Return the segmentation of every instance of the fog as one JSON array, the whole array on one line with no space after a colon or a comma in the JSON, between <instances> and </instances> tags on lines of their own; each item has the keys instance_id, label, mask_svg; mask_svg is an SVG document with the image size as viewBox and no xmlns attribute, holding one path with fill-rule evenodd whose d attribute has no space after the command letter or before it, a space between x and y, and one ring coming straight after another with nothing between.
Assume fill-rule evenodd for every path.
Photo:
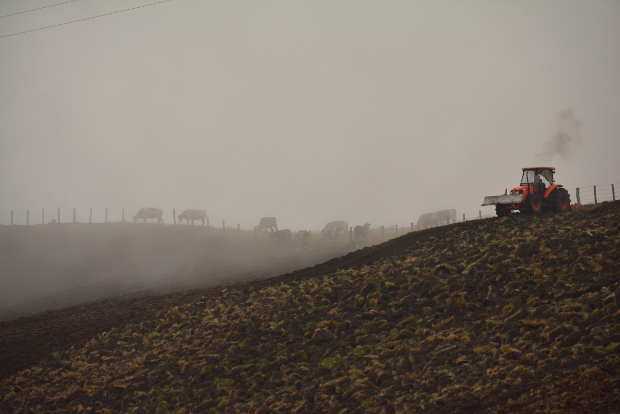
<instances>
[{"instance_id":1,"label":"fog","mask_svg":"<svg viewBox=\"0 0 620 414\"><path fill-rule=\"evenodd\" d=\"M302 247L299 243L281 243L266 234L238 231L221 232L213 228L148 224L115 223L111 224L74 225L54 224L30 226L0 226L0 271L3 276L0 280L0 321L39 311L64 307L109 297L144 295L243 282L277 275L306 267L349 252L351 248L346 240L325 241L315 237Z\"/></svg>"},{"instance_id":2,"label":"fog","mask_svg":"<svg viewBox=\"0 0 620 414\"><path fill-rule=\"evenodd\" d=\"M620 183L620 4L616 0L514 1L222 1L178 0L129 12L11 37L1 36L146 3L132 0L82 0L32 13L0 18L0 224L8 223L8 210L33 209L32 222L38 222L40 209L78 209L82 222L92 206L99 221L106 206L118 218L122 207L131 213L144 206L162 207L169 223L172 209L205 208L212 222L253 227L261 216L276 216L282 228L319 229L330 219L381 225L409 223L425 212L452 207L469 214L477 212L483 196L500 192L518 181L521 167L544 160L557 166L559 180L569 187ZM3 0L0 15L48 4L40 0ZM564 120L574 122L568 133Z\"/></svg>"}]
</instances>

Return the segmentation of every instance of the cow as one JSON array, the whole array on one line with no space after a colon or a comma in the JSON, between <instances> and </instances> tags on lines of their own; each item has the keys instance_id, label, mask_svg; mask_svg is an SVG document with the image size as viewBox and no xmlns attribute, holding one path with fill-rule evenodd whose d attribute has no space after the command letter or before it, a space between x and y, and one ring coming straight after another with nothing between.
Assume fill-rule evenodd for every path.
<instances>
[{"instance_id":1,"label":"cow","mask_svg":"<svg viewBox=\"0 0 620 414\"><path fill-rule=\"evenodd\" d=\"M333 240L338 238L348 233L348 223L345 221L339 220L341 221L334 221L327 223L321 232L324 237Z\"/></svg>"},{"instance_id":2,"label":"cow","mask_svg":"<svg viewBox=\"0 0 620 414\"><path fill-rule=\"evenodd\" d=\"M370 228L370 223L366 223L363 225L356 225L353 230L353 236L352 240L353 244L357 247L357 246L361 247L367 245L368 243Z\"/></svg>"},{"instance_id":3,"label":"cow","mask_svg":"<svg viewBox=\"0 0 620 414\"><path fill-rule=\"evenodd\" d=\"M208 220L207 215L205 210L191 209L185 209L182 213L178 215L178 219L181 224L185 220L189 225L190 223L193 225L195 220L200 220L203 226L204 226Z\"/></svg>"},{"instance_id":4,"label":"cow","mask_svg":"<svg viewBox=\"0 0 620 414\"><path fill-rule=\"evenodd\" d=\"M293 239L291 230L287 229L281 229L283 230L278 230L270 233L272 234L270 234L271 239L280 244L286 244L292 242L292 238Z\"/></svg>"},{"instance_id":5,"label":"cow","mask_svg":"<svg viewBox=\"0 0 620 414\"><path fill-rule=\"evenodd\" d=\"M259 224L255 227L255 231L264 231L277 232L278 230L276 217L262 217L260 220Z\"/></svg>"},{"instance_id":6,"label":"cow","mask_svg":"<svg viewBox=\"0 0 620 414\"><path fill-rule=\"evenodd\" d=\"M416 228L421 230L422 229L444 225L456 222L456 209L449 209L428 213L422 214L419 218L417 222Z\"/></svg>"},{"instance_id":7,"label":"cow","mask_svg":"<svg viewBox=\"0 0 620 414\"><path fill-rule=\"evenodd\" d=\"M142 219L144 223L148 220L152 219L157 221L157 223L163 223L163 211L158 208L141 208L133 218L134 222L136 222L140 219Z\"/></svg>"}]
</instances>

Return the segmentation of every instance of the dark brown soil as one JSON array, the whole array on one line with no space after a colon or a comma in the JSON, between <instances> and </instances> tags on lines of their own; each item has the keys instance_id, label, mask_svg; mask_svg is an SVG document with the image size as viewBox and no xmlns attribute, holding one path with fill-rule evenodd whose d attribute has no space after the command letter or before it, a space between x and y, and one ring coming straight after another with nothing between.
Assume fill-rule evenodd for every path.
<instances>
[{"instance_id":1,"label":"dark brown soil","mask_svg":"<svg viewBox=\"0 0 620 414\"><path fill-rule=\"evenodd\" d=\"M168 307L191 302L203 296L218 293L216 288L190 290L162 295L144 293L131 296L108 299L52 311L8 321L0 321L0 378L27 367L50 354L84 342L98 333L129 322L134 322L151 318L155 313ZM247 283L247 286L263 286L282 281L301 279L334 272L340 268L360 266L371 263L381 258L400 254L416 243L444 232L446 228L435 228L409 234L376 246L368 247L314 266L271 278ZM465 222L456 226L478 226L481 222Z\"/></svg>"},{"instance_id":2,"label":"dark brown soil","mask_svg":"<svg viewBox=\"0 0 620 414\"><path fill-rule=\"evenodd\" d=\"M192 291L159 296L143 296L127 298L110 299L64 309L46 312L30 317L24 317L14 320L0 322L0 379L29 366L52 353L65 349L72 345L79 344L100 332L128 322L148 318L157 311L169 306L189 302L204 295L206 291Z\"/></svg>"},{"instance_id":3,"label":"dark brown soil","mask_svg":"<svg viewBox=\"0 0 620 414\"><path fill-rule=\"evenodd\" d=\"M126 341L157 329L175 337L177 327L192 321L197 333L202 323L202 309L214 309L204 338L218 331L220 306L240 306L235 312L245 312L243 306L256 302L274 312L258 322L267 324L257 331L264 339L278 331L279 323L289 326L288 335L295 335L299 326L288 309L285 313L276 300L289 300L285 284L354 268L359 269L341 280L359 280L359 283L335 285L326 277L304 288L317 291L303 298L313 302L321 318L334 318L311 334L301 332L299 340L321 349L321 341L342 345L343 359L324 354L315 374L335 376L337 364L354 364L357 358L378 359L375 351L366 356L350 351L351 326L339 326L342 321L332 313L337 306L350 306L339 311L350 312L351 322L370 330L368 334L359 336L363 347L374 335L377 337L407 326L412 316L418 319L418 329L405 330L392 340L416 339L420 345L411 348L412 361L395 360L393 369L422 374L415 381L437 390L443 389L436 374L454 369L474 372L482 367L490 380L485 384L465 384L452 391L461 397L454 399L443 391L429 400L427 409L445 409L450 412L478 411L492 406L495 412L546 412L546 406L563 412L610 412L617 401L617 360L612 357L618 343L618 234L620 234L620 202L607 203L595 208L542 217L511 217L479 220L412 233L371 248L363 249L315 266L265 280L239 284L228 290L219 288L179 292L175 294L112 299L0 323L0 380L74 345L84 344L106 329L118 328L115 334ZM371 304L386 313L386 321L371 322L382 314L356 312L362 298L365 308ZM306 309L287 303L291 313L296 310L300 325L316 318ZM328 391L345 385L343 382L330 382L323 403L341 407L342 401L326 400L333 394ZM554 373L546 383L527 372ZM233 325L242 339L251 326ZM392 381L379 369L373 382ZM399 356L388 349L380 360L384 362ZM108 340L101 337L89 342L100 349ZM222 366L234 374L236 368L251 371L244 365ZM465 344L476 344L478 334L487 336L476 348ZM348 335L322 338L340 329ZM229 401L222 395L212 395L213 401ZM537 312L526 317L526 304ZM270 286L278 287L274 292L257 291ZM167 321L156 319L171 309ZM417 372L404 365L421 364ZM377 322L385 323L392 331L381 328ZM438 369L425 378L425 370ZM150 347L151 338L140 346ZM228 382L217 385L225 391ZM50 374L55 365L47 363ZM499 363L486 355L492 353ZM535 265L528 259L536 256ZM134 324L124 332L122 327Z\"/></svg>"},{"instance_id":4,"label":"dark brown soil","mask_svg":"<svg viewBox=\"0 0 620 414\"><path fill-rule=\"evenodd\" d=\"M191 302L203 296L218 293L218 288L190 290L162 295L154 295L147 292L131 296L103 300L7 321L0 321L0 378L7 376L34 363L50 354L84 342L98 333L131 322L150 319L155 313L169 307ZM314 266L302 269L272 278L249 282L244 285L258 287L288 280L297 280L330 273L342 268L363 266L382 258L400 254L412 248L416 243L441 235L447 228L439 227L409 234L376 246L368 247ZM480 226L481 221L455 224L463 228Z\"/></svg>"}]
</instances>

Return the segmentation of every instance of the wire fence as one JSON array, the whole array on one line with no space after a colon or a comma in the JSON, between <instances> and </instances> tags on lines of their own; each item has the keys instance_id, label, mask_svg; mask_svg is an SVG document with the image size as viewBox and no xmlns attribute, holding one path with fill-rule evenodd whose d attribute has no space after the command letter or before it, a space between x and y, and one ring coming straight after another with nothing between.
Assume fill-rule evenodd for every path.
<instances>
[{"instance_id":1,"label":"wire fence","mask_svg":"<svg viewBox=\"0 0 620 414\"><path fill-rule=\"evenodd\" d=\"M37 208L33 209L25 208L18 209L0 210L3 213L0 219L0 224L17 225L32 225L43 224L70 223L79 224L90 223L88 224L123 222L127 221L125 209L114 210L106 208L100 209L56 208Z\"/></svg>"},{"instance_id":2,"label":"wire fence","mask_svg":"<svg viewBox=\"0 0 620 414\"><path fill-rule=\"evenodd\" d=\"M569 191L571 195L571 199L573 203L581 205L592 204L596 204L607 201L616 201L618 196L616 192L616 186L613 184L601 186L597 185L577 187Z\"/></svg>"},{"instance_id":3,"label":"wire fence","mask_svg":"<svg viewBox=\"0 0 620 414\"><path fill-rule=\"evenodd\" d=\"M134 222L134 215L137 211L124 208L42 208L34 209L23 208L19 209L0 210L0 225L27 225L72 223L70 224L127 223ZM570 194L572 204L581 205L594 205L609 201L616 201L620 195L616 193L616 187L614 183L607 185L593 185L567 188ZM403 225L375 226L372 230L381 236L382 240L399 236L418 229L414 221ZM457 215L456 220L449 220L444 223L437 223L438 226L454 222L475 220L495 217L495 210L490 207L482 207L477 210L462 211ZM225 219L212 224L207 217L205 222L197 221L208 229L218 231L241 231L241 226L237 224L227 224ZM164 212L168 224L180 224L177 219L177 215L181 210L174 208Z\"/></svg>"},{"instance_id":4,"label":"wire fence","mask_svg":"<svg viewBox=\"0 0 620 414\"><path fill-rule=\"evenodd\" d=\"M29 225L52 224L103 224L143 222L143 219L135 220L134 217L140 209L112 208L58 208L38 208L32 209L28 208L0 209L0 225ZM171 224L181 224L178 220L176 215L182 211L175 208L163 211L164 222ZM237 225L233 226L227 225L224 220L221 225L228 229L239 227ZM207 226L212 226L207 217L204 224ZM148 219L145 221L153 223L158 220Z\"/></svg>"}]
</instances>

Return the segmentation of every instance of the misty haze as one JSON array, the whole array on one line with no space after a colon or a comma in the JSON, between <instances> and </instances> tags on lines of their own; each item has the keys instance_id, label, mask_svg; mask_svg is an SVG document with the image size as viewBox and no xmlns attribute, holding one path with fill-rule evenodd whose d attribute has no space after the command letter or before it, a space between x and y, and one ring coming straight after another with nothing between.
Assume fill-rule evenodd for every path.
<instances>
[{"instance_id":1,"label":"misty haze","mask_svg":"<svg viewBox=\"0 0 620 414\"><path fill-rule=\"evenodd\" d=\"M618 240L620 161L620 3L614 0L576 1L374 1L8 0L0 2L0 355L0 412L168 412L339 412L526 412L602 412L619 402L620 367L612 356L619 343ZM134 362L175 346L179 351L169 378L148 366L133 373L122 368L131 342ZM96 385L68 394L47 389L56 366L68 375ZM102 378L90 377L77 361L104 364L93 356L108 346L115 364L100 367ZM537 353L552 344L560 355L549 361ZM520 385L548 383L539 395ZM200 337L205 349L191 348Z\"/></svg>"}]
</instances>

